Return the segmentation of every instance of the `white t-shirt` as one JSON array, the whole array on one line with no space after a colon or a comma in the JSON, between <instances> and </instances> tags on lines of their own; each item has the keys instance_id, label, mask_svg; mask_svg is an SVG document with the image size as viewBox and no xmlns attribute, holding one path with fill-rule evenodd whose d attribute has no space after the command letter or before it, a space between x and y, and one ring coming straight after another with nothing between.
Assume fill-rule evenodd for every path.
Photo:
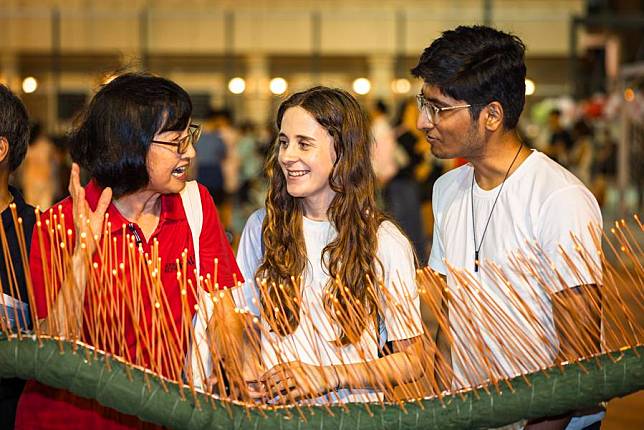
<instances>
[{"instance_id":1,"label":"white t-shirt","mask_svg":"<svg viewBox=\"0 0 644 430\"><path fill-rule=\"evenodd\" d=\"M434 234L429 266L436 271L447 276L447 283L453 300L449 301L450 325L455 338L455 345L452 351L452 362L456 376L454 387L479 384L492 377L512 376L550 366L558 352L558 338L554 328L551 300L547 294L578 285L601 283L601 264L589 228L601 228L602 220L599 207L593 195L576 177L542 153L534 151L506 181L493 212L478 256L482 266L477 273L474 269L475 252L471 194L473 167L469 164L448 172L438 179L433 188ZM488 191L482 189L474 182L473 195L477 245L481 245L481 238L500 186ZM458 281L448 267L469 271L481 289L477 299L458 286ZM513 265L510 260L520 252L531 259L540 275L551 280L545 288L522 266ZM499 267L529 311L521 310L520 300L488 270L495 265ZM576 251L571 231L589 253L586 261L593 263L589 268ZM575 264L578 273L570 270L559 245ZM491 361L487 363L472 358L481 356L482 350ZM522 333L521 339L529 339L529 346L518 342L517 332ZM495 325L483 323L494 315ZM480 332L470 337L472 325ZM490 364L498 366L495 371L487 372ZM476 342L476 338L485 340L483 346ZM530 318L529 313L536 316L537 324ZM530 252L531 247L543 252ZM487 301L475 301L484 296ZM553 266L561 277L556 276Z\"/></svg>"},{"instance_id":2,"label":"white t-shirt","mask_svg":"<svg viewBox=\"0 0 644 430\"><path fill-rule=\"evenodd\" d=\"M413 252L409 242L391 222L383 222L378 231L378 248L377 255L384 268L383 282L389 293L400 306L383 308L377 333L373 323L369 325L358 344L338 347L331 343L338 338L339 328L329 319L323 306L322 295L329 279L321 260L322 249L337 236L335 229L330 222L314 221L303 217L303 230L308 262L303 278L302 291L302 305L300 311L300 324L292 334L283 337L273 332L269 332L267 322L262 322L264 328L261 339L263 364L267 370L281 363L296 361L314 365L348 364L378 359L378 343L411 338L422 333L418 293L416 288ZM237 255L237 263L246 281L243 286L232 290L237 307L248 309L252 314L259 316L259 291L254 280L256 271L263 258L261 235L262 222L265 216L265 209L261 209L250 215L242 234ZM352 390L344 389L338 391L338 396L328 395L317 400L328 402L378 401L380 394L370 390Z\"/></svg>"}]
</instances>

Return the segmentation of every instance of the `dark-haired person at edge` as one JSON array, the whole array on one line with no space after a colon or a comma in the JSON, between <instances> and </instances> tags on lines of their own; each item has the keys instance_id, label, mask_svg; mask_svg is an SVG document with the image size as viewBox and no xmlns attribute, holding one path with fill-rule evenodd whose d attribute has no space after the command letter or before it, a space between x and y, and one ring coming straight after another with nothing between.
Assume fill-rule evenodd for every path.
<instances>
[{"instance_id":1,"label":"dark-haired person at edge","mask_svg":"<svg viewBox=\"0 0 644 430\"><path fill-rule=\"evenodd\" d=\"M424 51L411 73L424 81L417 101L421 112L416 126L425 133L434 156L441 159L464 158L468 163L441 176L433 187L434 232L429 267L447 277L448 288L455 294L457 287L456 279L447 269L447 264L468 270L486 291L495 298L495 283L483 266L491 262L499 265L521 297L528 298L527 304L543 325L547 341L531 336L529 341L543 349L543 356L551 359L543 367L551 366L558 354L573 355L575 341L589 335L599 344L599 315L592 303L598 301L597 281L577 255L571 232L587 250L595 250L589 227L600 228L602 223L600 209L592 194L576 177L542 153L530 149L520 140L516 129L525 101L525 46L518 37L483 26L461 27L445 32ZM547 297L539 283L523 281L522 275L532 280L530 273L514 273L508 253L524 249L526 241L537 244L561 275L561 284L551 286L556 293L550 307L538 305L534 295ZM546 418L515 424L514 428L525 424L527 429L598 429L604 411L585 411L573 411L563 416ZM450 312L450 329L463 335L462 339L456 337L451 356L455 373L461 381L480 377L461 361L462 352L473 345L455 312ZM489 351L500 367L501 376L514 376L510 348L492 343ZM580 272L573 275L559 249L559 245L569 255ZM593 251L591 257L600 268L599 257ZM500 306L511 308L511 302L501 301ZM574 321L566 309L575 308ZM486 327L476 326L484 333Z\"/></svg>"},{"instance_id":2,"label":"dark-haired person at edge","mask_svg":"<svg viewBox=\"0 0 644 430\"><path fill-rule=\"evenodd\" d=\"M14 188L9 185L9 177L25 158L29 136L28 114L21 101L5 86L0 84L0 208L3 226L6 236L11 260L16 274L17 288L13 296L10 290L9 275L5 262L4 250L0 247L0 279L3 296L0 306L6 306L10 325L16 330L16 318L22 328L28 328L30 321L23 321L18 311L21 306L28 313L28 302L23 263L19 246L17 232L9 205L15 204L18 217L22 218L26 243L30 243L35 217L34 208L26 203L21 194ZM13 429L18 401L26 381L16 378L0 379L0 429ZM0 309L0 318L4 318L4 310Z\"/></svg>"},{"instance_id":3,"label":"dark-haired person at edge","mask_svg":"<svg viewBox=\"0 0 644 430\"><path fill-rule=\"evenodd\" d=\"M191 123L192 103L187 93L175 83L159 77L143 74L123 74L98 90L70 137L70 151L74 161L69 184L70 197L60 203L65 219L74 219L74 236L81 233L100 235L104 216L108 214L119 260L123 242L122 226L149 253L155 239L159 244L159 256L165 264L160 276L176 327L182 324L182 301L177 283L175 262L184 250L188 251L188 276L196 286L194 277L195 257L200 260L200 274L214 273L214 260L218 257L218 281L220 286L233 286L235 276L242 279L218 218L217 210L207 189L199 185L203 222L199 243L200 254L195 256L190 228L179 192L185 187L189 165L195 154L194 146L199 136L199 126ZM133 417L102 406L97 401L78 397L69 392L29 381L19 403L16 422L17 429L125 429L154 427ZM39 247L32 244L31 265L38 317L47 325L49 317L76 319L75 331L81 333L83 308L88 305L85 299L86 274L78 241L72 257L74 282L65 282L61 289L68 288L67 295L72 303L62 304L62 290L52 305L52 315L47 315L42 264ZM124 334L131 356L135 356L136 337L132 321L124 321ZM84 189L79 180L79 165L88 170L91 180ZM194 297L189 295L189 309L193 309ZM149 326L151 317L148 309L145 316ZM90 223L81 223L81 215Z\"/></svg>"}]
</instances>

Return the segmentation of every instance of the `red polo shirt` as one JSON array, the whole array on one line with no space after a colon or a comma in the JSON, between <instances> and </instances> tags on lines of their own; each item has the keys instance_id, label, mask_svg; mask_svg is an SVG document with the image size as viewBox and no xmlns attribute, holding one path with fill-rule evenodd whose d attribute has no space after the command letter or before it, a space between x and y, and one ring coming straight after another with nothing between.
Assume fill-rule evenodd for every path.
<instances>
[{"instance_id":1,"label":"red polo shirt","mask_svg":"<svg viewBox=\"0 0 644 430\"><path fill-rule=\"evenodd\" d=\"M188 252L187 273L195 286L195 257L191 232L179 194L161 195L161 211L158 227L147 241L140 228L123 217L112 203L108 208L112 237L116 239L116 251L117 261L126 261L124 270L128 271L127 258L123 259L124 239L122 226L126 225L125 234L138 237L145 252L151 254L154 239L159 241L158 255L162 260L160 276L175 326L180 329L182 322L182 302L177 276L176 259L181 260L184 250ZM66 391L49 387L31 380L27 385L18 405L16 429L67 429L71 428L116 429L149 428L134 417L125 415L101 406L97 401L80 398ZM215 205L206 188L199 185L203 214L203 223L200 239L200 272L204 277L208 274L214 275L214 260L218 258L217 279L220 287L234 286L234 279L244 282L220 222ZM34 230L31 250L30 263L38 317L43 318L47 316L43 271L38 232ZM66 228L73 231L68 244L74 244L72 200L68 198L51 208L52 215L61 212L65 215ZM136 337L132 321L126 317L124 330L126 343L132 357L136 355ZM102 189L92 180L86 188L86 199L91 209L95 210ZM45 220L51 217L47 211L41 218L45 253L49 251L49 235L46 230ZM150 328L151 322L149 306L144 306L144 314ZM193 311L194 299L192 294L188 294L189 308ZM147 299L146 289L142 287L141 294ZM98 345L103 349L109 350L108 345Z\"/></svg>"}]
</instances>

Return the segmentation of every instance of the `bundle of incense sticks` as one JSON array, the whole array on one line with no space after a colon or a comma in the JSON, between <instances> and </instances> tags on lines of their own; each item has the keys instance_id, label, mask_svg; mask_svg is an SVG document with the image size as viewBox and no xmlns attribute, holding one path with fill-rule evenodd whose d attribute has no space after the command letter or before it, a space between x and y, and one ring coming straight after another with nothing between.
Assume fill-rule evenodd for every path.
<instances>
[{"instance_id":1,"label":"bundle of incense sticks","mask_svg":"<svg viewBox=\"0 0 644 430\"><path fill-rule=\"evenodd\" d=\"M404 410L410 399L422 407L421 398L442 397L474 389L490 392L513 389L511 378L534 374L562 371L566 364L576 362L583 369L606 354L615 362L620 351L642 345L644 294L643 252L636 239L644 230L637 215L635 232L622 219L607 234L591 229L597 247L585 250L578 241L574 256L561 251L569 272L589 282L580 273L590 273L595 281L572 291L566 289L562 276L537 245L527 242L525 248L508 256L505 266L483 261L480 268L489 283L482 285L478 277L463 269L448 266L457 287L447 287L445 278L427 268L417 270L416 285L406 285L392 276L394 287L385 288L380 280L368 280L368 294L378 302L378 309L368 309L346 286L334 284L344 305L326 307L332 328L318 324L318 316L299 306L304 288L301 274L291 278L296 296L283 295L284 287L267 279L256 279L258 296L251 299L261 312L254 316L244 304L233 305L232 289L219 289L217 271L194 278L187 271L187 251L175 263L177 284L163 285L158 274L167 263L160 260L156 241L148 254L122 226L121 250L107 218L93 255L82 251L80 260L72 255L77 244L85 252L95 237L75 237L59 207L38 215L33 241L40 251L44 291L35 292L28 269L26 277L28 297L20 297L6 236L0 223L0 234L9 284L1 286L1 292L29 303L33 328L24 327L25 315L8 315L26 311L7 307L2 294L0 324L5 340L54 339L65 352L67 344L82 345L88 361L96 360L99 352L133 369L147 369L146 377L157 378L161 385L178 384L181 396L192 396L198 409L204 407L197 394L203 391L214 399L233 400L248 410L261 411L289 404L302 418L313 405L327 406L342 398L340 391L362 396L368 415L375 406L390 407L392 403ZM292 390L274 391L262 386L262 373L310 356L320 363L332 362L349 374L348 383L324 394L293 396ZM421 367L420 376L409 382L395 369L370 365L367 379L351 374L355 363L345 360L344 348L350 348L365 362L378 358L366 346L371 341L378 345L378 357L391 354L390 346L379 341L378 323L381 312L387 312L388 324L418 335L408 348L414 348L412 365ZM199 358L195 367L187 357L197 340L193 320L197 312L208 322L208 360ZM299 321L314 333L306 346L295 343L285 334L294 332L283 310L299 310ZM28 267L27 246L15 208L11 205L23 266ZM319 375L302 375L298 381L303 386L320 384ZM556 328L547 317L555 306L564 310ZM178 293L182 299L180 313L170 307L169 295ZM345 346L336 341L341 326L349 342ZM518 274L524 288L509 280L508 271ZM422 315L409 303L420 298ZM214 310L207 315L203 300L209 300ZM232 320L243 328L240 333L229 328ZM358 333L359 321L368 321L366 330ZM100 359L101 366L111 367L111 359ZM45 306L37 306L36 296L44 297ZM323 349L317 346L320 338L329 342ZM377 396L365 395L365 385Z\"/></svg>"}]
</instances>

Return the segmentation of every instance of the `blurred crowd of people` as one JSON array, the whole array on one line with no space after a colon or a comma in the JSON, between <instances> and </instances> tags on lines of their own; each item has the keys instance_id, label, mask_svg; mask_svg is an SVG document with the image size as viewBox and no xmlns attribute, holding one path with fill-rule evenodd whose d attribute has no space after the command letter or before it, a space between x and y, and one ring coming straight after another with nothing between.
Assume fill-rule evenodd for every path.
<instances>
[{"instance_id":1,"label":"blurred crowd of people","mask_svg":"<svg viewBox=\"0 0 644 430\"><path fill-rule=\"evenodd\" d=\"M419 113L415 99L409 98L404 100L393 110L380 99L368 107L374 141L373 164L379 187L379 203L398 223L411 240L420 262L427 260L433 230L432 187L437 178L448 170L463 164L463 160L439 160L432 156L430 145L416 126ZM203 121L203 132L196 148L198 157L191 167L192 176L208 188L216 204L231 241L236 239L250 213L264 204L266 186L263 168L264 158L277 135L272 122L259 126L250 122L235 122L232 111L225 109L211 109ZM601 121L583 114L565 118L561 109L552 107L537 131L524 134L525 143L545 153L575 174L595 195L601 206L605 204L607 190L615 179L617 160L617 142L610 127ZM66 195L71 162L65 146L65 137L49 137L39 124L33 124L30 143L25 161L16 174L13 181L23 191L26 202L45 209Z\"/></svg>"}]
</instances>

